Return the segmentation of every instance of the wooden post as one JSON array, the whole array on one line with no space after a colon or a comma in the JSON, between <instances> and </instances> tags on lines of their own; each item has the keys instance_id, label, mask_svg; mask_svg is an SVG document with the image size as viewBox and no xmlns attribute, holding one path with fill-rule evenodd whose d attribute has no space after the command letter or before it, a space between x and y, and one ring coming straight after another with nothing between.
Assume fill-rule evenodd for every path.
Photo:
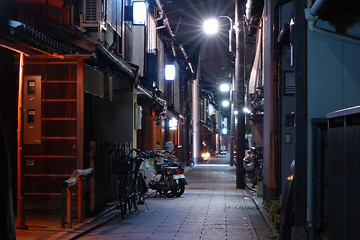
<instances>
[{"instance_id":1,"label":"wooden post","mask_svg":"<svg viewBox=\"0 0 360 240\"><path fill-rule=\"evenodd\" d=\"M90 176L90 184L89 188L90 194L90 208L91 212L94 212L95 210L95 176L94 178L95 173L93 172ZM91 141L90 144L90 167L94 169L95 169L95 151L96 143L93 141Z\"/></svg>"},{"instance_id":2,"label":"wooden post","mask_svg":"<svg viewBox=\"0 0 360 240\"><path fill-rule=\"evenodd\" d=\"M77 192L77 209L78 221L81 223L83 219L84 205L83 202L83 177L79 177L78 179Z\"/></svg>"},{"instance_id":3,"label":"wooden post","mask_svg":"<svg viewBox=\"0 0 360 240\"><path fill-rule=\"evenodd\" d=\"M77 153L77 168L82 170L83 166L83 148L84 140L83 142L84 136L84 87L83 62L83 58L77 58L77 147L76 145Z\"/></svg>"},{"instance_id":4,"label":"wooden post","mask_svg":"<svg viewBox=\"0 0 360 240\"><path fill-rule=\"evenodd\" d=\"M27 229L27 226L25 224L24 208L23 203L23 197L22 174L23 176L22 167L22 159L23 137L23 132L22 128L23 124L23 90L24 68L24 53L20 53L19 72L19 80L18 97L17 128L17 173L18 177L17 186L17 221L16 228L23 229Z\"/></svg>"},{"instance_id":5,"label":"wooden post","mask_svg":"<svg viewBox=\"0 0 360 240\"><path fill-rule=\"evenodd\" d=\"M70 188L67 188L67 223L69 228L73 227L72 226L72 200L71 202L72 194Z\"/></svg>"}]
</instances>

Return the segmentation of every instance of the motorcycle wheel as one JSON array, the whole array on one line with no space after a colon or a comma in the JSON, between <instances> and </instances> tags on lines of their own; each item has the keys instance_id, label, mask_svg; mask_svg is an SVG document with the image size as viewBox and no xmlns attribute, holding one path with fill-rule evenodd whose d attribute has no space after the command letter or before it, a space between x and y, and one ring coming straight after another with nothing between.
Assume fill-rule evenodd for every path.
<instances>
[{"instance_id":1,"label":"motorcycle wheel","mask_svg":"<svg viewBox=\"0 0 360 240\"><path fill-rule=\"evenodd\" d=\"M171 198L175 196L174 191L171 189L167 190L162 190L162 192L166 197Z\"/></svg>"},{"instance_id":2,"label":"motorcycle wheel","mask_svg":"<svg viewBox=\"0 0 360 240\"><path fill-rule=\"evenodd\" d=\"M176 184L172 178L168 179L168 180L170 184L170 188L167 190L162 190L162 192L166 197L171 198L175 196L176 190L176 186L177 188Z\"/></svg>"},{"instance_id":3,"label":"motorcycle wheel","mask_svg":"<svg viewBox=\"0 0 360 240\"><path fill-rule=\"evenodd\" d=\"M179 197L184 193L185 189L185 185L178 185L176 191L174 195L177 197Z\"/></svg>"}]
</instances>

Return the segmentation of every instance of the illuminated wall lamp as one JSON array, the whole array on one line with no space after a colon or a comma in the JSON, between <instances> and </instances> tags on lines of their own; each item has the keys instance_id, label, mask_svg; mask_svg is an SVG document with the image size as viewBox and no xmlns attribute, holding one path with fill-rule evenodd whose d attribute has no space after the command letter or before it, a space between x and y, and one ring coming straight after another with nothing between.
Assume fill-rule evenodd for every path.
<instances>
[{"instance_id":1,"label":"illuminated wall lamp","mask_svg":"<svg viewBox=\"0 0 360 240\"><path fill-rule=\"evenodd\" d=\"M165 80L171 80L171 81L175 80L176 72L175 65L171 64L167 64L166 66L165 64Z\"/></svg>"},{"instance_id":2,"label":"illuminated wall lamp","mask_svg":"<svg viewBox=\"0 0 360 240\"><path fill-rule=\"evenodd\" d=\"M133 10L132 14L133 16L132 21L133 25L145 25L147 17L147 9L146 2L144 1L133 1L133 6L132 10Z\"/></svg>"}]
</instances>

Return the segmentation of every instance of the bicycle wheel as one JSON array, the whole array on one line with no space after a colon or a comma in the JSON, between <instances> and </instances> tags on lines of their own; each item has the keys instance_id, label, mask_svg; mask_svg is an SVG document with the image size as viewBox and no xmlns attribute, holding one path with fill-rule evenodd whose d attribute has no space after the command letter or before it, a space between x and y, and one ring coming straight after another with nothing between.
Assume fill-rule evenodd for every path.
<instances>
[{"instance_id":1,"label":"bicycle wheel","mask_svg":"<svg viewBox=\"0 0 360 240\"><path fill-rule=\"evenodd\" d=\"M125 175L121 175L120 178L119 191L119 195L118 197L119 201L119 205L121 216L124 218L126 218L127 210L127 190L126 177Z\"/></svg>"},{"instance_id":2,"label":"bicycle wheel","mask_svg":"<svg viewBox=\"0 0 360 240\"><path fill-rule=\"evenodd\" d=\"M127 182L126 186L127 192L127 198L126 200L128 208L128 212L130 213L132 212L133 204L132 197L134 194L134 180L132 174L128 174L127 177Z\"/></svg>"},{"instance_id":3,"label":"bicycle wheel","mask_svg":"<svg viewBox=\"0 0 360 240\"><path fill-rule=\"evenodd\" d=\"M133 203L133 199L132 201L133 195L129 197L128 196L127 202L128 208L128 212L131 213L132 213Z\"/></svg>"},{"instance_id":4,"label":"bicycle wheel","mask_svg":"<svg viewBox=\"0 0 360 240\"><path fill-rule=\"evenodd\" d=\"M142 205L145 204L145 194L147 191L146 183L145 182L141 173L139 173L137 177L136 186L137 203L138 205Z\"/></svg>"},{"instance_id":5,"label":"bicycle wheel","mask_svg":"<svg viewBox=\"0 0 360 240\"><path fill-rule=\"evenodd\" d=\"M135 211L138 211L138 200L139 202L138 197L135 193L132 197L132 199L131 199L133 207Z\"/></svg>"},{"instance_id":6,"label":"bicycle wheel","mask_svg":"<svg viewBox=\"0 0 360 240\"><path fill-rule=\"evenodd\" d=\"M119 201L119 204L121 215L124 219L126 218L127 210L127 206L126 199L121 198Z\"/></svg>"}]
</instances>

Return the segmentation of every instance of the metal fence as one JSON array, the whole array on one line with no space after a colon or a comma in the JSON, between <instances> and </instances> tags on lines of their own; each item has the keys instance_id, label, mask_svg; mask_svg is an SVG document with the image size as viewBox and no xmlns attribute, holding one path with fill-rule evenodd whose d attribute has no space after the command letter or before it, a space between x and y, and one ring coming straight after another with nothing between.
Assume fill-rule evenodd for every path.
<instances>
[{"instance_id":1,"label":"metal fence","mask_svg":"<svg viewBox=\"0 0 360 240\"><path fill-rule=\"evenodd\" d=\"M359 222L360 206L360 192L358 186L360 182L360 107L353 107L328 114L328 138L329 160L329 178L328 185L329 203L328 207L329 211L328 216L329 240L342 239L346 240L351 239L358 239L360 234Z\"/></svg>"}]
</instances>

